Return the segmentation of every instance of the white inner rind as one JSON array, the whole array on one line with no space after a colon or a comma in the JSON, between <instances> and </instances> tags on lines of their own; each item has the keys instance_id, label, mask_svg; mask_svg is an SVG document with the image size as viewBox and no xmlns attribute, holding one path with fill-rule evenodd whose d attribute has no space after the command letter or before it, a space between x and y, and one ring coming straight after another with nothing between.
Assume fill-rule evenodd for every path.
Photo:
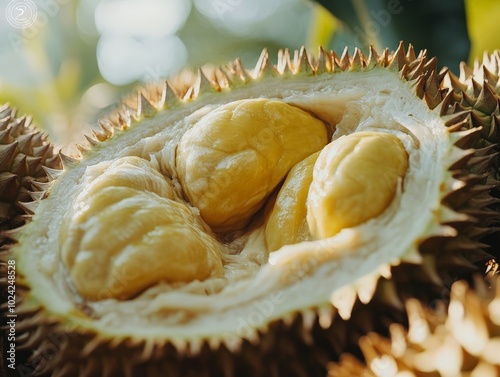
<instances>
[{"instance_id":1,"label":"white inner rind","mask_svg":"<svg viewBox=\"0 0 500 377\"><path fill-rule=\"evenodd\" d=\"M264 328L273 320L286 317L288 313L325 305L344 287L358 285L363 277L379 273L379 269L415 253L418 241L426 238L439 221L439 211L453 147L450 136L437 111L430 111L397 74L380 68L365 72L353 72L284 79L270 79L233 88L230 94L206 94L192 102L160 113L99 146L76 167L67 171L53 186L49 197L42 202L33 220L22 234L17 252L20 268L32 289L31 294L52 314L63 317L77 326L94 329L104 335L158 339L197 340L210 337L226 338L247 336L249 329ZM307 110L326 121L337 123L333 139L362 130L371 130L393 133L399 137L409 155L409 169L395 199L382 215L356 227L345 229L331 238L285 246L267 256L262 228L252 232L239 256L240 262L231 266L223 278L177 285L158 284L132 300L122 301L112 299L87 303L76 294L59 259L58 240L62 220L81 191L87 166L129 155L135 155L158 162L159 170L176 178L172 168L177 144L181 135L205 113L231 99L257 98L263 96L281 100ZM79 311L82 305L92 312L92 318ZM116 227L128 219L117 219Z\"/></svg>"}]
</instances>

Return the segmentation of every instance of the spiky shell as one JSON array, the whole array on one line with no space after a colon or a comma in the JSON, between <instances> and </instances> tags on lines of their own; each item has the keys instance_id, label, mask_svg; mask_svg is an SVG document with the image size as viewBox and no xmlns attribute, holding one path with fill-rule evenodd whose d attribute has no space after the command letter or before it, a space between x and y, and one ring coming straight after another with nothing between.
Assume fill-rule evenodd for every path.
<instances>
[{"instance_id":1,"label":"spiky shell","mask_svg":"<svg viewBox=\"0 0 500 377\"><path fill-rule=\"evenodd\" d=\"M451 289L451 299L447 309L441 304L438 309L431 310L417 300L413 299L406 302L409 326L408 330L398 323L390 326L391 339L389 339L375 333L370 333L360 339L360 345L367 364L345 353L339 363L330 365L328 376L342 377L355 376L373 377L378 376L417 376L428 375L445 377L450 376L497 376L500 372L500 354L499 350L500 322L500 288L498 275L492 279L491 287L480 277L476 276L475 287L471 289L465 281L455 282Z\"/></svg>"},{"instance_id":2,"label":"spiky shell","mask_svg":"<svg viewBox=\"0 0 500 377\"><path fill-rule=\"evenodd\" d=\"M287 51L281 52L274 67L265 50L253 71L247 71L238 60L226 67L198 73L192 85L178 85L175 91L169 83L139 93L108 119L100 122L102 129L89 138L89 146L81 146L82 158L66 165L71 165L51 189L49 198L43 202L33 221L15 237L20 241L5 257L17 259L19 295L23 302L18 304L19 326L25 348L37 349L29 363L37 373L58 376L206 375L221 376L308 376L325 374L327 362L355 343L358 336L374 328L382 314L395 321L402 312L402 297L415 295L426 298L438 297L443 287L443 276L456 276L475 269L473 262L485 257L480 252L483 245L477 241L489 233L499 215L489 207L496 202L489 194L494 184L487 181L490 165L495 155L492 147L472 149L482 138L470 119L454 112L456 99L444 82L447 72L437 73L437 62L421 53L417 56L411 46L406 53L402 43L394 54L386 50L379 54L372 48L368 57L357 49L352 56L346 50L341 56L321 50L317 59L310 59L303 48L292 57ZM184 119L205 105L226 103L235 99L260 97L283 98L283 93L297 93L293 103L300 103L300 91L308 91L312 84L332 88L338 78L346 83L351 76L375 79L379 74L397 84L401 95L420 108L430 121L438 124L446 151L441 159L432 160L439 166L435 191L436 208L431 221L409 250L400 250L372 263L346 258L342 263L349 270L347 283L325 282L327 299L296 306L295 302L310 297L305 292L298 296L289 292L288 309L277 295L270 310L266 295L242 306L243 312L230 312L210 325L219 325L218 331L207 325L203 331L189 335L172 327L162 326L147 334L138 326L122 326L119 331L112 327L118 323L97 324L89 313L87 303L83 301L76 305L57 298L53 301L48 295L56 297L54 281L41 277L35 260L42 255L36 250L32 256L30 246L44 226L40 223L51 218L45 214L51 201L63 204L65 192L72 188L61 184L109 154L120 154L131 138L147 139L164 129L175 119ZM55 357L44 357L55 349Z\"/></svg>"},{"instance_id":3,"label":"spiky shell","mask_svg":"<svg viewBox=\"0 0 500 377\"><path fill-rule=\"evenodd\" d=\"M498 129L500 125L500 79L498 73L500 70L500 52L497 50L491 54L485 53L482 62L476 60L473 70L464 63L460 64L460 74L458 77L448 71L445 85L452 89L453 105L448 111L455 113L462 113L464 117L469 116L474 126L482 128L483 138L485 144L498 143Z\"/></svg>"},{"instance_id":4,"label":"spiky shell","mask_svg":"<svg viewBox=\"0 0 500 377\"><path fill-rule=\"evenodd\" d=\"M32 202L40 199L43 195L38 192L45 190L47 185L52 179L52 171L62 169L61 158L48 141L46 135L36 129L31 123L31 118L25 115L17 117L15 109L11 108L9 104L4 104L0 109L0 225L1 229L10 229L20 226L24 221L23 216L34 214Z\"/></svg>"}]
</instances>

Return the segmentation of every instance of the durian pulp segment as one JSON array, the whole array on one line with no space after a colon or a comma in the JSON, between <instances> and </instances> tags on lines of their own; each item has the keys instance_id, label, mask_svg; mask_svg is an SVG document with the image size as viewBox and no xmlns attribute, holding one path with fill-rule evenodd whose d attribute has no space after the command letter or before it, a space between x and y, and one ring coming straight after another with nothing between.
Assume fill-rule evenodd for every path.
<instances>
[{"instance_id":1,"label":"durian pulp segment","mask_svg":"<svg viewBox=\"0 0 500 377\"><path fill-rule=\"evenodd\" d=\"M398 137L389 133L360 131L340 138L323 148L314 166L312 183L310 187L307 203L307 220L311 232L315 239L327 238L333 236L343 229L353 227L379 215L387 208L394 197L398 186L404 178L408 165L408 155Z\"/></svg>"},{"instance_id":2,"label":"durian pulp segment","mask_svg":"<svg viewBox=\"0 0 500 377\"><path fill-rule=\"evenodd\" d=\"M161 113L100 146L78 165L63 175L53 187L51 194L42 204L28 230L21 235L21 245L33 245L19 254L19 262L31 286L33 296L40 297L49 312L69 317L83 327L95 328L100 334L133 335L142 338L162 338L192 340L212 336L222 338L241 334L249 328L264 328L270 321L310 307L326 305L343 289L356 289L362 278L379 275L381 269L404 258L414 258L418 240L430 235L439 224L442 197L451 179L448 170L456 155L450 136L437 111L430 111L398 74L384 69L375 68L369 71L300 77L289 80L277 78L233 88L230 94L206 94L195 101ZM105 161L135 155L152 161L162 173L172 177L173 184L178 190L178 181L175 172L175 150L180 138L190 126L211 110L230 100L261 97L264 92L266 97L286 102L314 114L336 129L332 139L360 131L379 131L394 134L399 138L409 156L409 166L404 179L404 189L398 187L394 200L380 216L352 228L344 229L331 238L285 246L267 256L262 226L233 244L239 253L238 260L225 266L224 278L216 278L184 284L161 284L151 288L131 301L102 300L97 303L83 302L92 313L93 318L68 314L82 303L67 282L67 276L58 259L58 238L64 216L74 199L83 189L85 171L89 167ZM116 219L117 226L127 219Z\"/></svg>"},{"instance_id":3,"label":"durian pulp segment","mask_svg":"<svg viewBox=\"0 0 500 377\"><path fill-rule=\"evenodd\" d=\"M263 99L254 99L231 102L212 111L186 133L182 138L177 149L176 170L183 188L190 202L199 209L202 217L215 232L225 232L237 230L244 227L250 217L258 211L271 193L295 164L324 147L328 142L327 130L323 122L300 109L282 102Z\"/></svg>"},{"instance_id":4,"label":"durian pulp segment","mask_svg":"<svg viewBox=\"0 0 500 377\"><path fill-rule=\"evenodd\" d=\"M110 163L105 162L89 167L85 176L85 188L75 200L73 206L66 215L60 233L60 250L62 259L79 293L87 298L95 300L112 297L127 298L161 280L172 282L188 282L196 279L203 280L210 276L220 276L222 272L222 258L218 244L197 220L196 216L186 204L175 200L173 184L162 176L147 160L137 157L124 157ZM116 225L116 218L124 220L120 225Z\"/></svg>"},{"instance_id":5,"label":"durian pulp segment","mask_svg":"<svg viewBox=\"0 0 500 377\"><path fill-rule=\"evenodd\" d=\"M313 169L320 152L318 151L295 165L290 171L280 190L274 203L271 201L272 207L269 211L269 215L265 223L265 234L267 250L270 252L277 250L283 246L289 244L294 244L311 239L309 227L307 220L307 202L309 190L313 177Z\"/></svg>"}]
</instances>

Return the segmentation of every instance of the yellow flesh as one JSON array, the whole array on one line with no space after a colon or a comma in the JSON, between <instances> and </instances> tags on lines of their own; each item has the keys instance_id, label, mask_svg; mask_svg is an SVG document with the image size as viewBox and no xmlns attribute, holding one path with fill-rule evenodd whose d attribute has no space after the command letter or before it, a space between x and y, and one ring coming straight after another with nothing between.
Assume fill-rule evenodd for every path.
<instances>
[{"instance_id":1,"label":"yellow flesh","mask_svg":"<svg viewBox=\"0 0 500 377\"><path fill-rule=\"evenodd\" d=\"M282 180L286 177L265 225L265 240L268 251L278 250L283 246L309 240L311 235L317 238L330 237L344 228L357 225L383 212L394 197L397 185L408 167L408 155L397 137L387 133L359 132L339 139L327 145L327 129L322 122L300 109L279 101L257 99L232 102L208 113L183 136L178 147L175 163L183 193L195 208L190 207L176 192L174 182L160 173L153 163L138 157L126 157L89 167L85 176L87 183L63 222L60 234L61 257L78 292L87 299L96 300L111 298L126 299L159 282L188 282L222 276L224 272L224 250L211 231L222 232L235 231L245 226L262 206Z\"/></svg>"},{"instance_id":2,"label":"yellow flesh","mask_svg":"<svg viewBox=\"0 0 500 377\"><path fill-rule=\"evenodd\" d=\"M78 291L87 298L97 300L108 298L127 298L162 280L172 282L186 282L222 274L221 252L218 243L202 227L196 216L185 203L175 201L172 183L166 179L147 161L137 157L124 157L111 164L93 167L93 171L97 176L78 197L73 211L67 215L60 233L61 256Z\"/></svg>"},{"instance_id":3,"label":"yellow flesh","mask_svg":"<svg viewBox=\"0 0 500 377\"><path fill-rule=\"evenodd\" d=\"M280 190L273 208L267 221L265 230L266 242L269 251L277 250L285 245L292 244L308 240L310 236L309 230L306 219L307 208L306 203L311 182L312 182L314 165L319 155L318 151L294 166L289 173L283 185Z\"/></svg>"},{"instance_id":4,"label":"yellow flesh","mask_svg":"<svg viewBox=\"0 0 500 377\"><path fill-rule=\"evenodd\" d=\"M239 229L245 226L251 216L259 210L267 198L295 164L311 154L321 149L327 142L327 131L324 123L300 109L282 102L262 99L236 101L220 107L206 115L183 136L178 147L176 162L177 172L185 193L190 202L199 209L202 217L216 232L225 232Z\"/></svg>"},{"instance_id":5,"label":"yellow flesh","mask_svg":"<svg viewBox=\"0 0 500 377\"><path fill-rule=\"evenodd\" d=\"M321 151L314 167L312 182L307 203L307 220L312 235L318 239L330 237L338 233L344 228L353 227L381 214L389 205L395 195L398 183L403 178L408 167L408 155L402 143L394 134L367 131L356 133L342 137L331 143Z\"/></svg>"}]
</instances>

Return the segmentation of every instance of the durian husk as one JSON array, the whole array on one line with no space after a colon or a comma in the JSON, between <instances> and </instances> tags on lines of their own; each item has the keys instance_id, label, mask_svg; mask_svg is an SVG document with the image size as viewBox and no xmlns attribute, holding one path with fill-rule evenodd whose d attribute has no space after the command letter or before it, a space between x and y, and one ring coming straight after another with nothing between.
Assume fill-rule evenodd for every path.
<instances>
[{"instance_id":1,"label":"durian husk","mask_svg":"<svg viewBox=\"0 0 500 377\"><path fill-rule=\"evenodd\" d=\"M500 369L500 276L496 275L489 279L491 285L481 276L475 276L473 289L464 281L455 282L451 289L450 302L448 308L440 302L433 310L416 299L411 299L406 302L409 325L408 329L397 323L390 325L390 339L375 333L370 333L360 339L360 345L364 358L364 362L349 354L342 355L339 363L333 363L329 365L327 376L343 377L354 376L374 377L383 376L395 376L488 377L499 376Z\"/></svg>"},{"instance_id":2,"label":"durian husk","mask_svg":"<svg viewBox=\"0 0 500 377\"><path fill-rule=\"evenodd\" d=\"M40 200L50 181L55 178L54 173L62 169L62 158L47 139L47 135L37 129L31 122L31 117L25 115L17 117L17 111L8 104L3 104L0 108L0 230L8 230L18 227L24 223L26 219L34 213L36 201ZM0 243L5 239L0 238Z\"/></svg>"},{"instance_id":3,"label":"durian husk","mask_svg":"<svg viewBox=\"0 0 500 377\"><path fill-rule=\"evenodd\" d=\"M463 117L464 121L470 122L473 126L481 128L482 136L473 147L478 148L492 148L496 154L500 152L498 145L500 141L500 50L496 50L491 53L485 51L482 60L476 59L472 68L462 61L458 77L449 70L442 84L449 89L452 96L452 99L445 114L456 114ZM488 237L484 241L492 246L490 251L496 258L500 258L500 236L497 231L494 236ZM500 160L495 158L491 167L490 182L495 183L500 178ZM500 192L497 186L491 193L494 198L500 198ZM489 206L499 213L500 209L498 202Z\"/></svg>"},{"instance_id":4,"label":"durian husk","mask_svg":"<svg viewBox=\"0 0 500 377\"><path fill-rule=\"evenodd\" d=\"M491 258L482 250L487 246L479 241L493 231L499 214L491 208L498 202L489 193L497 184L490 178L490 167L496 156L493 146L488 145L461 156L451 168L455 184L443 199L443 204L455 211L466 215L443 220L446 231L423 241L418 248L423 260L413 263L408 261L380 267L382 277L365 282L355 289L348 287L347 297L327 307L306 309L269 324L268 328L254 332L233 341L203 340L186 344L167 340L148 343L142 339L104 337L91 331L73 327L59 318L51 316L29 293L29 288L18 274L18 323L19 343L21 348L35 351L25 365L33 369L36 375L69 376L249 376L308 376L325 375L328 361L336 358L345 351L356 347L359 337L371 331L384 332L391 322L404 322L404 302L409 296L428 301L440 298L452 281L476 271L481 263ZM322 73L344 73L381 66L393 71L414 88L415 94L443 116L451 132L455 135L456 145L465 150L482 143L481 129L475 128L472 116L465 116L457 104L458 99L446 79L450 75L446 69L438 73L436 58L428 59L423 51L417 56L411 45L407 52L401 43L396 51L378 53L372 48L368 57L356 49L352 56L346 49L341 56L321 49L317 58L310 58L304 48L292 55L286 50L281 51L276 65L272 65L265 49L254 70L246 70L238 59L224 67L214 67L175 79L175 87L168 82L139 91L110 116L100 121L100 129L87 137L88 145L80 146L81 158L92 148L144 119L185 101L193 101L203 93L227 92L237 85L256 84L267 77L281 77L290 81L296 76L312 76ZM5 262L10 256L6 249L1 257ZM77 162L65 157L66 166Z\"/></svg>"}]
</instances>

